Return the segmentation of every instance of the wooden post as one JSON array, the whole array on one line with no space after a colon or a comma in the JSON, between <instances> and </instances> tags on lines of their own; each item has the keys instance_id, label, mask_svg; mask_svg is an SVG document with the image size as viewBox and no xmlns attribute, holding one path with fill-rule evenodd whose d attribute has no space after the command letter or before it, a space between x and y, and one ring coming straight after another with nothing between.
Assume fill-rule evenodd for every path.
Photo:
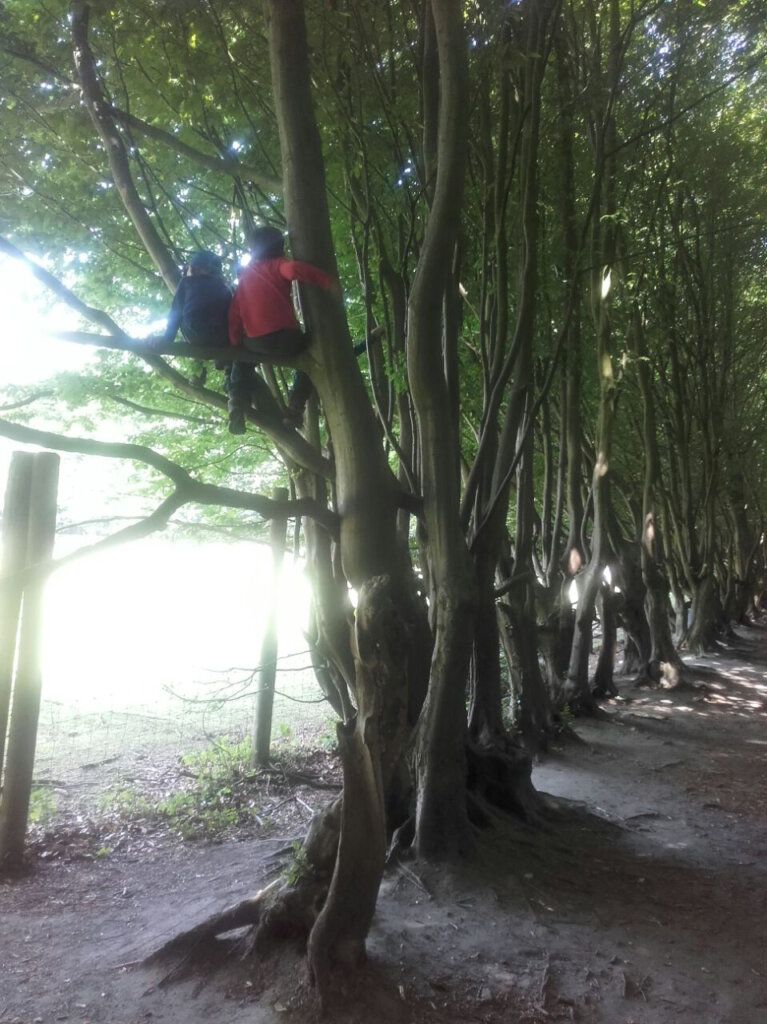
<instances>
[{"instance_id":1,"label":"wooden post","mask_svg":"<svg viewBox=\"0 0 767 1024\"><path fill-rule=\"evenodd\" d=\"M45 576L30 581L24 588L4 782L0 806L0 865L15 866L22 860L31 791L42 683L42 617ZM33 456L29 502L26 561L27 568L48 561L52 554L55 535L59 456L48 451Z\"/></svg>"},{"instance_id":2,"label":"wooden post","mask_svg":"<svg viewBox=\"0 0 767 1024\"><path fill-rule=\"evenodd\" d=\"M277 625L277 589L280 569L283 562L286 544L287 520L275 518L270 525L270 544L272 553L271 600L265 625L261 651L254 736L254 760L257 765L265 765L269 763L278 644ZM285 501L288 497L287 488L277 487L273 491L274 501Z\"/></svg>"},{"instance_id":3,"label":"wooden post","mask_svg":"<svg viewBox=\"0 0 767 1024\"><path fill-rule=\"evenodd\" d=\"M3 510L2 555L0 562L0 576L10 576L19 573L24 567L26 561L30 487L32 475L33 453L17 451L13 453L8 479ZM0 782L2 784L5 747L7 733L18 627L21 604L22 587L19 583L5 585L0 591Z\"/></svg>"}]
</instances>

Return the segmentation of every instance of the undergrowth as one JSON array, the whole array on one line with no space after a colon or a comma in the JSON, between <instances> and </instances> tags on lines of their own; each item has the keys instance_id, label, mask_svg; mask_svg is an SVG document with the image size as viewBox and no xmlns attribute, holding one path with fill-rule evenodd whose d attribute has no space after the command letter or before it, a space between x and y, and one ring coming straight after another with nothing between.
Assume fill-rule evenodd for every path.
<instances>
[{"instance_id":1,"label":"undergrowth","mask_svg":"<svg viewBox=\"0 0 767 1024\"><path fill-rule=\"evenodd\" d=\"M170 793L157 795L130 788L111 793L104 797L101 810L104 815L168 828L185 840L224 838L236 829L251 823L265 825L269 822L258 814L258 793L254 784L257 774L252 765L252 746L250 738L237 743L218 741L205 751L182 756L181 788Z\"/></svg>"}]
</instances>

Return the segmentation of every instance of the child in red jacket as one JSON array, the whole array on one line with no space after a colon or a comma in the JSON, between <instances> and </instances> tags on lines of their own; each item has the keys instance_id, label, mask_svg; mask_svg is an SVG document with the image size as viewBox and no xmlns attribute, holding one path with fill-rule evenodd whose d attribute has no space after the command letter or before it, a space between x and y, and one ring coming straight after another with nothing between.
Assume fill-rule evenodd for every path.
<instances>
[{"instance_id":1,"label":"child in red jacket","mask_svg":"<svg viewBox=\"0 0 767 1024\"><path fill-rule=\"evenodd\" d=\"M294 357L306 349L310 339L300 328L292 302L291 283L295 281L307 282L329 291L338 287L331 276L312 264L284 258L284 237L276 228L266 226L254 230L250 238L251 262L242 270L229 310L229 339L232 345L240 345L274 363L279 363L282 357ZM235 362L232 367L229 389L229 431L238 435L245 432L245 410L250 407L255 391L260 389L260 380L255 373L254 364ZM307 375L299 371L294 376L288 403L289 420L299 424L312 387Z\"/></svg>"}]
</instances>

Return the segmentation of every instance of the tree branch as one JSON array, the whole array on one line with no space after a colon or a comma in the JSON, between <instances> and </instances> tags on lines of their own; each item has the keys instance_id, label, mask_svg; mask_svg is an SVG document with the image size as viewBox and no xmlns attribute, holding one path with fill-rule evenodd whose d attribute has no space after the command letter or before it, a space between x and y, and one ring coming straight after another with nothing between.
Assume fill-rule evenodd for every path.
<instances>
[{"instance_id":1,"label":"tree branch","mask_svg":"<svg viewBox=\"0 0 767 1024\"><path fill-rule=\"evenodd\" d=\"M150 448L135 444L116 442L112 443L80 438L73 438L16 424L0 418L0 435L21 443L35 445L49 449L87 455L138 461L165 475L175 486L179 503L172 511L186 503L213 505L255 511L264 519L310 517L335 536L338 528L338 515L313 499L304 499L280 501L218 485L207 484L196 480L181 466Z\"/></svg>"},{"instance_id":2,"label":"tree branch","mask_svg":"<svg viewBox=\"0 0 767 1024\"><path fill-rule=\"evenodd\" d=\"M114 119L123 124L142 133L147 137L161 142L177 153L188 158L212 171L222 173L248 181L271 193L279 193L283 190L281 180L264 173L256 168L233 159L208 155L188 144L167 130L155 126L111 104L105 104L105 108Z\"/></svg>"},{"instance_id":3,"label":"tree branch","mask_svg":"<svg viewBox=\"0 0 767 1024\"><path fill-rule=\"evenodd\" d=\"M169 287L174 288L180 278L180 272L167 247L160 237L133 182L127 151L114 121L109 112L109 104L105 98L96 67L96 63L88 41L88 27L90 8L87 3L78 2L74 5L71 17L71 25L75 64L78 74L85 106L105 148L113 180L127 212L137 231L147 251Z\"/></svg>"},{"instance_id":4,"label":"tree branch","mask_svg":"<svg viewBox=\"0 0 767 1024\"><path fill-rule=\"evenodd\" d=\"M132 401L111 390L107 392L108 398L116 403L148 417L154 416L164 418L176 419L181 421L199 425L211 425L211 419L202 417L143 405ZM0 407L0 412L5 411Z\"/></svg>"},{"instance_id":5,"label":"tree branch","mask_svg":"<svg viewBox=\"0 0 767 1024\"><path fill-rule=\"evenodd\" d=\"M20 400L4 406L0 406L0 412L9 412L29 405L43 398L47 398L52 396L54 392L45 390L37 392Z\"/></svg>"},{"instance_id":6,"label":"tree branch","mask_svg":"<svg viewBox=\"0 0 767 1024\"><path fill-rule=\"evenodd\" d=\"M143 358L149 366L184 394L223 411L227 405L225 395L191 384L180 372L160 358L161 353L191 358L251 362L264 361L241 347L194 346L170 342L160 345L131 338L106 312L87 305L53 275L30 259L8 240L0 236L0 251L25 264L36 278L72 309L88 320L110 332L106 335L77 331L52 332L53 336L72 342L131 352ZM268 434L288 457L299 465L324 478L332 477L332 463L292 427L252 409L247 414L247 419Z\"/></svg>"},{"instance_id":7,"label":"tree branch","mask_svg":"<svg viewBox=\"0 0 767 1024\"><path fill-rule=\"evenodd\" d=\"M80 299L51 273L41 266L28 258L24 253L4 237L0 236L0 251L24 264L41 283L62 301L86 319L108 331L117 337L129 341L128 336L106 312L89 306Z\"/></svg>"}]
</instances>

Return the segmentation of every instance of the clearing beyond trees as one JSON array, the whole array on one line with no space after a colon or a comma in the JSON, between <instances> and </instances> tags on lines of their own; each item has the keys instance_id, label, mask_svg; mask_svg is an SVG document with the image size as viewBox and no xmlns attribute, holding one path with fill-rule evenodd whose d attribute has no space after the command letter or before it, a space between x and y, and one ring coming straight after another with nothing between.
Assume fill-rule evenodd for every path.
<instances>
[{"instance_id":1,"label":"clearing beyond trees","mask_svg":"<svg viewBox=\"0 0 767 1024\"><path fill-rule=\"evenodd\" d=\"M501 818L479 839L477 856L450 870L410 859L388 866L368 942L369 962L357 972L333 976L326 1016L336 1022L510 1022L576 1021L612 1024L753 1024L767 1018L767 949L765 942L767 827L764 792L767 763L767 621L761 619L717 652L686 660L692 682L676 689L634 688L622 680L620 696L605 703L609 719L579 721L537 762L532 778L537 788L562 800L562 821L541 832ZM37 861L32 872L0 887L3 927L0 939L0 1023L7 1024L58 1021L121 1024L144 1022L230 1024L314 1020L317 1012L302 950L285 944L262 958L240 956L235 937L145 965L143 961L169 938L252 892L254 877L266 884L291 867L296 822L287 822L285 836L218 843L179 843L141 830L110 853L88 853L75 843ZM311 798L316 804L328 794L317 788Z\"/></svg>"}]
</instances>

